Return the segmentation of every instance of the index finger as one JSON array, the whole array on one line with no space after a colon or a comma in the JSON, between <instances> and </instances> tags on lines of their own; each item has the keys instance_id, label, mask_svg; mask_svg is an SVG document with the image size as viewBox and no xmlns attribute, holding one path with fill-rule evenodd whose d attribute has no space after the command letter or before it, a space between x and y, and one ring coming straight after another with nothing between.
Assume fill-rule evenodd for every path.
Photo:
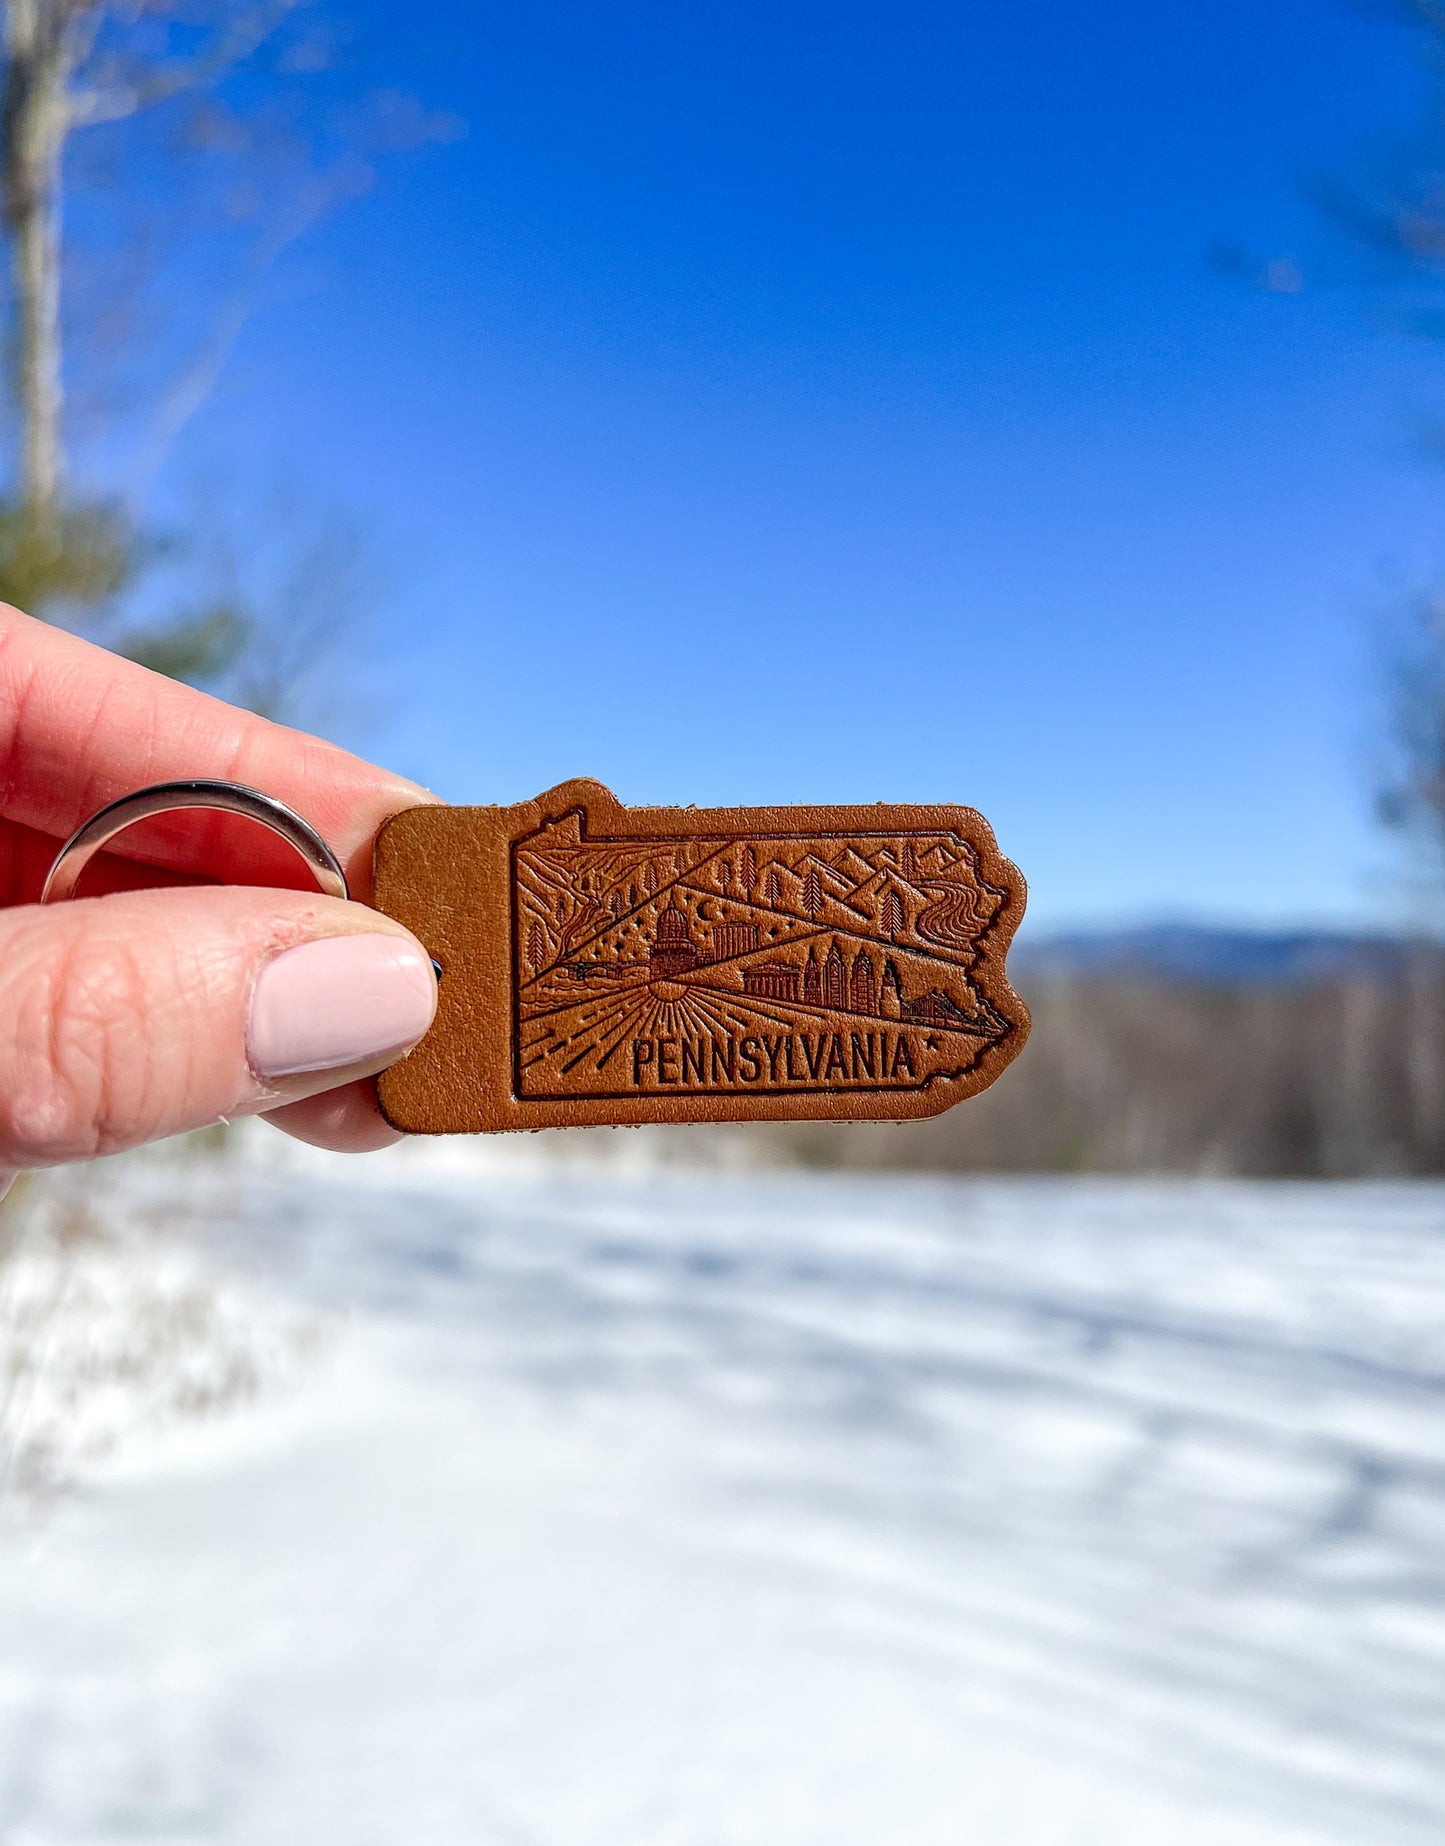
<instances>
[{"instance_id":1,"label":"index finger","mask_svg":"<svg viewBox=\"0 0 1445 1846\"><path fill-rule=\"evenodd\" d=\"M109 801L147 784L190 777L216 778L255 786L291 805L316 827L340 858L357 897L370 895L370 844L381 822L394 812L435 800L425 789L316 738L278 725L170 680L0 604L0 810L6 818L60 841ZM134 856L209 876L234 875L239 836L233 826L198 825L187 815L184 827L151 822L147 850ZM263 836L240 850L262 862L273 849Z\"/></svg>"}]
</instances>

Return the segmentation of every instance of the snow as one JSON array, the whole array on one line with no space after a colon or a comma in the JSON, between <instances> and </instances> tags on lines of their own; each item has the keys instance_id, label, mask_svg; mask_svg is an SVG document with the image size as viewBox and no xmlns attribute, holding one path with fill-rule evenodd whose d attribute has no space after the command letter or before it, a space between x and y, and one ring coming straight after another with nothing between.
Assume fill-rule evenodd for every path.
<instances>
[{"instance_id":1,"label":"snow","mask_svg":"<svg viewBox=\"0 0 1445 1846\"><path fill-rule=\"evenodd\" d=\"M560 1167L539 1142L406 1148L354 1165L300 1151L228 1160L115 1162L101 1177L112 1236L99 1253L127 1288L211 1290L196 1350L237 1352L249 1325L257 1386L203 1419L151 1415L100 1459L78 1447L70 1496L4 1525L0 1577L0 1839L8 1846L226 1842L226 1846L880 1846L1242 1846L1439 1844L1445 1820L1445 1187L923 1180L646 1170L626 1136L613 1166Z\"/></svg>"}]
</instances>

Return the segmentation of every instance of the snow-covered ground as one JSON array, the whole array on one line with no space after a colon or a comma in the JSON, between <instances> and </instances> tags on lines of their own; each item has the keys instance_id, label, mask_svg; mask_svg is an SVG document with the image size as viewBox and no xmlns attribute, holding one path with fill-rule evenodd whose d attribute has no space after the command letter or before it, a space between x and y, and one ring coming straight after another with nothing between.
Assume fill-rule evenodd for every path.
<instances>
[{"instance_id":1,"label":"snow-covered ground","mask_svg":"<svg viewBox=\"0 0 1445 1846\"><path fill-rule=\"evenodd\" d=\"M365 1162L124 1163L104 1174L107 1215L130 1262L170 1275L166 1224L211 1227L183 1261L212 1279L226 1341L250 1313L259 1351L282 1354L276 1387L118 1443L71 1494L0 1529L0 1837L7 1846L743 1846L1287 1846L1436 1846L1445 1836L1445 1188L933 1181L572 1170L465 1149L406 1149Z\"/></svg>"}]
</instances>

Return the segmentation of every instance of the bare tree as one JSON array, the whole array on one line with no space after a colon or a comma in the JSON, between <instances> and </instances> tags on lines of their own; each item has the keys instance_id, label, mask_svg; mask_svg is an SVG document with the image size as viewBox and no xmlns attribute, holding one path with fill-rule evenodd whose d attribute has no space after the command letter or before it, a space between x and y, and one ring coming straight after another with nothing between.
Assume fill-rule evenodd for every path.
<instances>
[{"instance_id":1,"label":"bare tree","mask_svg":"<svg viewBox=\"0 0 1445 1846\"><path fill-rule=\"evenodd\" d=\"M1377 806L1381 819L1414 849L1415 861L1423 868L1428 894L1437 902L1445 893L1445 595L1437 591L1418 595L1384 627L1382 643L1385 704L1384 740Z\"/></svg>"},{"instance_id":2,"label":"bare tree","mask_svg":"<svg viewBox=\"0 0 1445 1846\"><path fill-rule=\"evenodd\" d=\"M1371 10L1412 30L1418 37L1428 78L1423 111L1412 130L1397 138L1383 167L1349 183L1334 178L1316 185L1316 198L1331 221L1345 232L1352 247L1368 259L1368 277L1376 300L1384 303L1387 321L1408 334L1435 340L1445 336L1445 40L1445 8L1435 0L1377 0ZM1384 697L1381 758L1376 789L1378 815L1409 847L1431 910L1438 922L1445 899L1445 596L1436 585L1405 598L1377 630ZM1438 455L1445 449L1438 428L1426 431L1426 449Z\"/></svg>"},{"instance_id":3,"label":"bare tree","mask_svg":"<svg viewBox=\"0 0 1445 1846\"><path fill-rule=\"evenodd\" d=\"M13 388L22 426L21 493L28 508L49 510L57 496L60 472L61 365L60 360L60 178L62 151L72 125L70 83L76 39L69 8L49 0L7 0L5 7L6 67L0 111L0 179L12 254L12 277L17 306L17 325L13 345Z\"/></svg>"},{"instance_id":4,"label":"bare tree","mask_svg":"<svg viewBox=\"0 0 1445 1846\"><path fill-rule=\"evenodd\" d=\"M211 86L251 56L303 0L268 0L263 4L196 7L156 0L120 5L87 0L3 0L5 64L0 87L0 192L9 239L16 326L12 347L12 388L20 425L19 501L32 516L48 520L57 510L63 476L61 302L62 165L69 138L83 128L136 115L188 91ZM184 29L192 44L186 55L169 54L171 26Z\"/></svg>"},{"instance_id":5,"label":"bare tree","mask_svg":"<svg viewBox=\"0 0 1445 1846\"><path fill-rule=\"evenodd\" d=\"M80 360L106 358L116 378L129 362L139 377L147 472L217 381L267 265L334 203L367 188L379 154L450 137L457 126L390 90L336 99L345 84L318 91L312 79L332 66L328 0L0 0L0 222L6 232L11 320L8 378L17 434L14 492L0 502L0 594L40 614L62 613L104 628L122 595L163 549L142 535L134 507L76 489L70 404ZM86 256L96 256L107 235L89 204L78 147L110 149L108 160L89 166L111 227L122 209L149 212L161 171L178 217L183 199L192 216L174 241L187 252L187 286L144 304L152 320L186 327L169 341L160 378L137 354L158 331L134 315L117 350L97 337L117 293L84 295L74 233L65 236L68 205ZM250 617L234 594L192 582L173 623L156 626L153 596L139 647L161 669L214 681L252 645ZM294 608L284 624L292 639L255 673L255 694L275 706L274 682L311 643L320 625L293 622ZM166 237L120 240L143 249L131 288L165 273ZM217 261L216 237L242 247L226 265ZM111 620L111 644L125 647L129 637L124 620ZM118 427L111 416L103 432L113 451Z\"/></svg>"},{"instance_id":6,"label":"bare tree","mask_svg":"<svg viewBox=\"0 0 1445 1846\"><path fill-rule=\"evenodd\" d=\"M1332 174L1317 178L1307 189L1334 235L1334 256L1320 261L1334 279L1365 289L1375 320L1397 332L1428 339L1445 339L1445 0L1360 0L1360 8L1415 35L1426 79L1416 121L1382 143L1380 152L1349 176ZM1445 594L1432 587L1405 599L1377 629L1385 697L1375 796L1379 817L1410 845L1437 902L1445 898ZM1276 294L1298 294L1319 278L1293 257L1276 256L1263 261L1232 242L1215 248L1219 265ZM1445 436L1426 419L1426 449L1445 457Z\"/></svg>"}]
</instances>

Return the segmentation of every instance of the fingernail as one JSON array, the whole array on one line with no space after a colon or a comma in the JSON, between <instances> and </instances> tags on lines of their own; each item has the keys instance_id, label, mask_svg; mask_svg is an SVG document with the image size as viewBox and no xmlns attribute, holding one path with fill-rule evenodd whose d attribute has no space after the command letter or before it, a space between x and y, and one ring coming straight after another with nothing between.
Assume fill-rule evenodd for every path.
<instances>
[{"instance_id":1,"label":"fingernail","mask_svg":"<svg viewBox=\"0 0 1445 1846\"><path fill-rule=\"evenodd\" d=\"M411 941L393 935L358 934L319 940L282 953L260 970L253 987L247 1021L246 1046L249 1065L259 1078L272 1079L372 1062L405 1051L427 1031L435 1012L437 989L431 963Z\"/></svg>"}]
</instances>

